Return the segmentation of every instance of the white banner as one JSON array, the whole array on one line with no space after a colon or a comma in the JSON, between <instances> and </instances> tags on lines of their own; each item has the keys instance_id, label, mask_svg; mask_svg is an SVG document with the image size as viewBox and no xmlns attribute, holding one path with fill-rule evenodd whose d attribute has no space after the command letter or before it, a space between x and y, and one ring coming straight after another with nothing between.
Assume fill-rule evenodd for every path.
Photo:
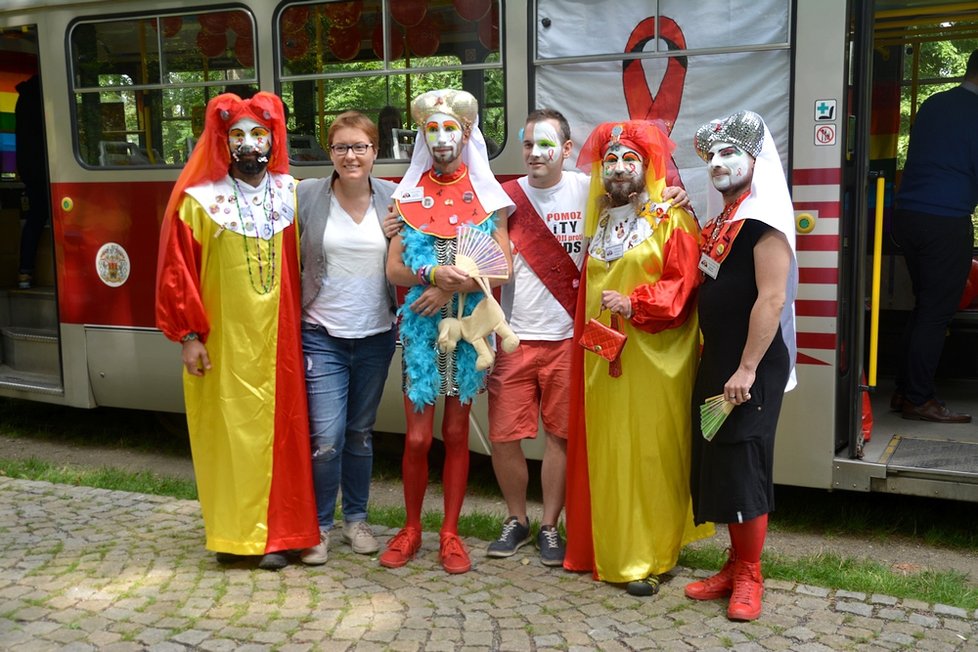
<instances>
[{"instance_id":1,"label":"white banner","mask_svg":"<svg viewBox=\"0 0 978 652\"><path fill-rule=\"evenodd\" d=\"M688 0L660 0L658 22L654 2L625 0L539 0L537 7L537 56L542 59L637 52L691 51L684 57L664 57L627 62L619 61L541 65L536 68L536 107L554 107L569 119L575 144L581 145L597 123L616 120L659 118L672 125L671 137L677 144L673 159L702 222L711 217L704 214L707 178L705 164L696 155L691 142L696 129L704 123L746 108L762 115L771 130L786 168L790 103L790 51L782 47L788 40L791 2L776 0L692 2ZM713 54L703 51L720 48L741 50L733 53ZM776 49L757 50L758 45Z\"/></svg>"}]
</instances>

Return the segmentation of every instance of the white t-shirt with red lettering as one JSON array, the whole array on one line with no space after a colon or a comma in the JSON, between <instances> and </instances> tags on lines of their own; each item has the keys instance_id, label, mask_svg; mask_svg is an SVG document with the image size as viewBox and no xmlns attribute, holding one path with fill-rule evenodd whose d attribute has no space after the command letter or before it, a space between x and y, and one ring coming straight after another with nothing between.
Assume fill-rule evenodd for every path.
<instances>
[{"instance_id":1,"label":"white t-shirt with red lettering","mask_svg":"<svg viewBox=\"0 0 978 652\"><path fill-rule=\"evenodd\" d=\"M523 340L559 341L573 337L573 319L553 296L526 262L513 244L513 279L503 287L503 305L512 306L509 322L512 329ZM526 177L519 178L518 182L539 215L579 268L583 262L586 251L584 240L584 221L590 181L588 176L579 172L564 170L560 182L549 188L541 189L530 187Z\"/></svg>"}]
</instances>

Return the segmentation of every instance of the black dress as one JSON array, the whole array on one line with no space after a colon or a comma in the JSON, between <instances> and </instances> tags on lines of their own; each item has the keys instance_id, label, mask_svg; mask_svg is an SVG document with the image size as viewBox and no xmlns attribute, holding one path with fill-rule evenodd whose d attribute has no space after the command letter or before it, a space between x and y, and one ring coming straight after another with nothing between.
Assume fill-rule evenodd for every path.
<instances>
[{"instance_id":1,"label":"black dress","mask_svg":"<svg viewBox=\"0 0 978 652\"><path fill-rule=\"evenodd\" d=\"M710 442L705 440L700 429L700 406L707 398L723 393L723 386L738 367L748 333L750 314L757 297L754 250L759 238L774 227L748 218L737 234L715 280L705 275L698 299L699 321L705 342L693 392L692 405L691 490L695 522L737 523L744 522L773 510L773 461L775 432L790 368L789 356L780 327L757 368L755 381L750 390L751 399L734 409Z\"/></svg>"}]
</instances>

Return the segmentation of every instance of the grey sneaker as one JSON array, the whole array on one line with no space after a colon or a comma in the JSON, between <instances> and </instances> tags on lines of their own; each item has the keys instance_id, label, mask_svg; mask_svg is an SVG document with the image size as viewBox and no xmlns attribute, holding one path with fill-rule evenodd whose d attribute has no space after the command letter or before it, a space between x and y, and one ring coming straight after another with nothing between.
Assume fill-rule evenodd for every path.
<instances>
[{"instance_id":1,"label":"grey sneaker","mask_svg":"<svg viewBox=\"0 0 978 652\"><path fill-rule=\"evenodd\" d=\"M329 530L320 530L320 543L315 546L303 550L300 558L303 564L310 565L321 565L326 563L328 559L328 551L330 532Z\"/></svg>"},{"instance_id":2,"label":"grey sneaker","mask_svg":"<svg viewBox=\"0 0 978 652\"><path fill-rule=\"evenodd\" d=\"M498 558L509 557L516 553L519 548L531 541L529 526L520 523L516 516L511 516L504 521L500 535L498 539L489 544L487 551L487 556Z\"/></svg>"},{"instance_id":3,"label":"grey sneaker","mask_svg":"<svg viewBox=\"0 0 978 652\"><path fill-rule=\"evenodd\" d=\"M342 531L342 539L345 543L349 543L354 552L361 554L372 554L378 552L380 548L378 541L375 538L369 525L364 521L355 521L353 522L345 522Z\"/></svg>"},{"instance_id":4,"label":"grey sneaker","mask_svg":"<svg viewBox=\"0 0 978 652\"><path fill-rule=\"evenodd\" d=\"M540 556L542 564L546 566L561 566L563 562L565 554L565 544L555 526L542 526L537 537L537 545L540 551Z\"/></svg>"}]
</instances>

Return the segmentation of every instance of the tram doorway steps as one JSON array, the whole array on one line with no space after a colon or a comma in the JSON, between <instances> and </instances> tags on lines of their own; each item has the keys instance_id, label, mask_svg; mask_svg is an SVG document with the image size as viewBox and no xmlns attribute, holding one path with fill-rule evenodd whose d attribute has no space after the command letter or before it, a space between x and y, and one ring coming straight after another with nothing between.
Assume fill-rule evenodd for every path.
<instances>
[{"instance_id":1,"label":"tram doorway steps","mask_svg":"<svg viewBox=\"0 0 978 652\"><path fill-rule=\"evenodd\" d=\"M960 481L970 483L978 483L978 443L945 439L912 437L894 435L880 462L886 465L887 475L895 473L903 476L936 479L945 479L954 478ZM962 424L957 427L974 428L972 424Z\"/></svg>"}]
</instances>

